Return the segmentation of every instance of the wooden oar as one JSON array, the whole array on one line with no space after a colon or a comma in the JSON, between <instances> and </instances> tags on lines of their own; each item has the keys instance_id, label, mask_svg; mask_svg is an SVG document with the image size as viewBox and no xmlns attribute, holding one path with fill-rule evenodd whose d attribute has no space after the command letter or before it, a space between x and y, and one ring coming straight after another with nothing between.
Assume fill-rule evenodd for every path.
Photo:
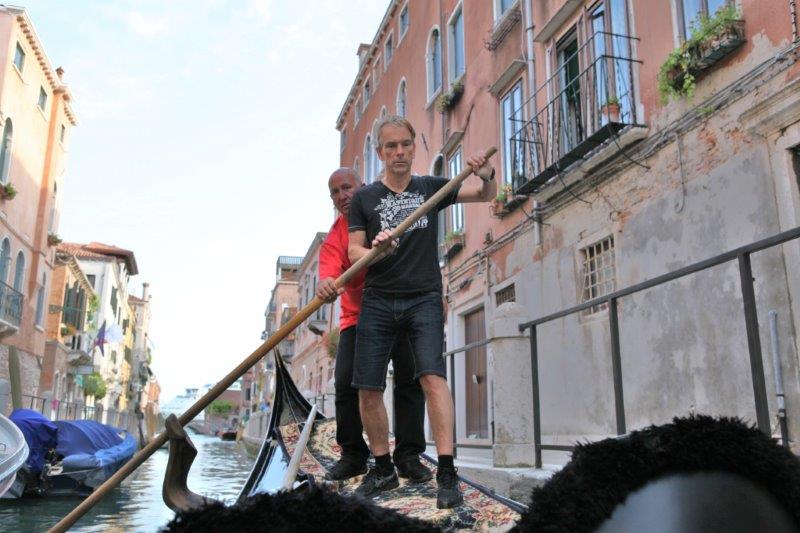
<instances>
[{"instance_id":1,"label":"wooden oar","mask_svg":"<svg viewBox=\"0 0 800 533\"><path fill-rule=\"evenodd\" d=\"M307 318L326 302L315 296L311 301L219 382L179 417L180 425L184 426L193 419L213 401L262 358ZM97 488L73 510L48 531L52 533L64 532L156 451L169 440L165 431L156 436L113 475ZM392 231L392 240L387 240L385 245L371 250L354 264L335 281L335 287L341 288L370 263L390 245L391 241L398 238L413 224L438 204L472 173L472 169L468 167L433 195ZM484 152L487 160L497 152L496 147L492 147Z\"/></svg>"}]
</instances>

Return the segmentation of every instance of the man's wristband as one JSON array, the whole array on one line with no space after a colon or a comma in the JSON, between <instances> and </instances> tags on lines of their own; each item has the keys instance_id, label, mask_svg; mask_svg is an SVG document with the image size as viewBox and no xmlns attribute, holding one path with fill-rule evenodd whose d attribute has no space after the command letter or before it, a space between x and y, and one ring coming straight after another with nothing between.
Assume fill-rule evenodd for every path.
<instances>
[{"instance_id":1,"label":"man's wristband","mask_svg":"<svg viewBox=\"0 0 800 533\"><path fill-rule=\"evenodd\" d=\"M492 168L492 172L489 178L484 178L478 174L478 175L484 182L488 182L494 180L495 176L495 170L496 169Z\"/></svg>"}]
</instances>

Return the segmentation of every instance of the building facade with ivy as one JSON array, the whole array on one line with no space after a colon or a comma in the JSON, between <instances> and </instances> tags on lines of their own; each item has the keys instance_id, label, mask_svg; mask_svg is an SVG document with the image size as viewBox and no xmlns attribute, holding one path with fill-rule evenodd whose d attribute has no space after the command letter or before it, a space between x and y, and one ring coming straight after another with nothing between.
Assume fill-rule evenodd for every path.
<instances>
[{"instance_id":1,"label":"building facade with ivy","mask_svg":"<svg viewBox=\"0 0 800 533\"><path fill-rule=\"evenodd\" d=\"M455 177L471 153L494 145L499 193L492 203L450 208L439 229L442 271L447 301L446 349L475 346L456 355L450 376L456 395L456 436L465 449L496 450L499 400L511 378L499 373L491 333L501 305L512 306L522 322L562 311L800 225L800 73L795 2L784 0L585 0L461 2L446 0L438 3L391 1L372 41L358 47L359 70L335 124L341 136L341 165L355 167L368 183L380 178L382 167L375 153L378 121L387 114L405 115L417 129L414 173ZM617 433L620 413L630 430L692 412L734 415L753 420L760 416L754 403L753 331L748 335L741 291L742 275L736 261L617 301L614 316L604 301L542 325L537 334L541 442L557 447ZM763 361L763 386L768 417L773 423L778 415L768 313L774 309L787 412L800 413L800 347L796 334L800 325L800 253L796 242L752 255L753 297ZM533 427L529 405L534 388L519 390L519 421ZM789 437L794 446L800 438L799 418L790 416ZM544 462L563 462L564 453L547 451ZM531 376L529 358L513 371ZM511 462L531 465L534 455Z\"/></svg>"}]
</instances>

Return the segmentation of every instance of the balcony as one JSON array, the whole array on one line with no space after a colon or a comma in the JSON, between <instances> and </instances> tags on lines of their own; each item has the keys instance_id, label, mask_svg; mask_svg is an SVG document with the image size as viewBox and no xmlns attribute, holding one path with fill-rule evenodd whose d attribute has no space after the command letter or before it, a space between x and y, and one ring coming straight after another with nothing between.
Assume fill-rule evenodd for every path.
<instances>
[{"instance_id":1,"label":"balcony","mask_svg":"<svg viewBox=\"0 0 800 533\"><path fill-rule=\"evenodd\" d=\"M558 68L521 108L514 112L514 117L523 117L523 109L535 103L535 115L519 127L511 139L512 183L515 194L531 194L557 178L575 163L584 161L603 144L614 150L621 150L620 136L626 128L640 126L633 84L633 65L640 62L631 56L635 37L598 31L580 46L567 47L557 54Z\"/></svg>"},{"instance_id":2,"label":"balcony","mask_svg":"<svg viewBox=\"0 0 800 533\"><path fill-rule=\"evenodd\" d=\"M0 282L0 337L6 336L16 333L19 329L21 320L23 305L23 295L12 287L3 282Z\"/></svg>"}]
</instances>

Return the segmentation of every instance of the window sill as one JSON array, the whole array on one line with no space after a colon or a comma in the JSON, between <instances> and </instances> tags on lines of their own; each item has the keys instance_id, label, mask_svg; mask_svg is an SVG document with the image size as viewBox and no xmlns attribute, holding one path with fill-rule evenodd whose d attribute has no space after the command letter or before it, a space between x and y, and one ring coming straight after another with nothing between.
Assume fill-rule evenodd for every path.
<instances>
[{"instance_id":1,"label":"window sill","mask_svg":"<svg viewBox=\"0 0 800 533\"><path fill-rule=\"evenodd\" d=\"M35 323L34 328L40 332L44 333L45 331L43 327L43 326L36 324Z\"/></svg>"},{"instance_id":2,"label":"window sill","mask_svg":"<svg viewBox=\"0 0 800 533\"><path fill-rule=\"evenodd\" d=\"M24 78L22 73L14 63L12 63L13 70L14 70L19 77L23 84L25 83Z\"/></svg>"},{"instance_id":3,"label":"window sill","mask_svg":"<svg viewBox=\"0 0 800 533\"><path fill-rule=\"evenodd\" d=\"M441 93L442 95L442 87L439 87L433 94L429 96L429 99L426 104L424 108L426 111L428 110L435 104L436 100Z\"/></svg>"},{"instance_id":4,"label":"window sill","mask_svg":"<svg viewBox=\"0 0 800 533\"><path fill-rule=\"evenodd\" d=\"M505 11L496 22L489 39L484 42L485 48L490 51L496 50L502 43L508 34L510 34L514 27L522 19L519 1Z\"/></svg>"}]
</instances>

